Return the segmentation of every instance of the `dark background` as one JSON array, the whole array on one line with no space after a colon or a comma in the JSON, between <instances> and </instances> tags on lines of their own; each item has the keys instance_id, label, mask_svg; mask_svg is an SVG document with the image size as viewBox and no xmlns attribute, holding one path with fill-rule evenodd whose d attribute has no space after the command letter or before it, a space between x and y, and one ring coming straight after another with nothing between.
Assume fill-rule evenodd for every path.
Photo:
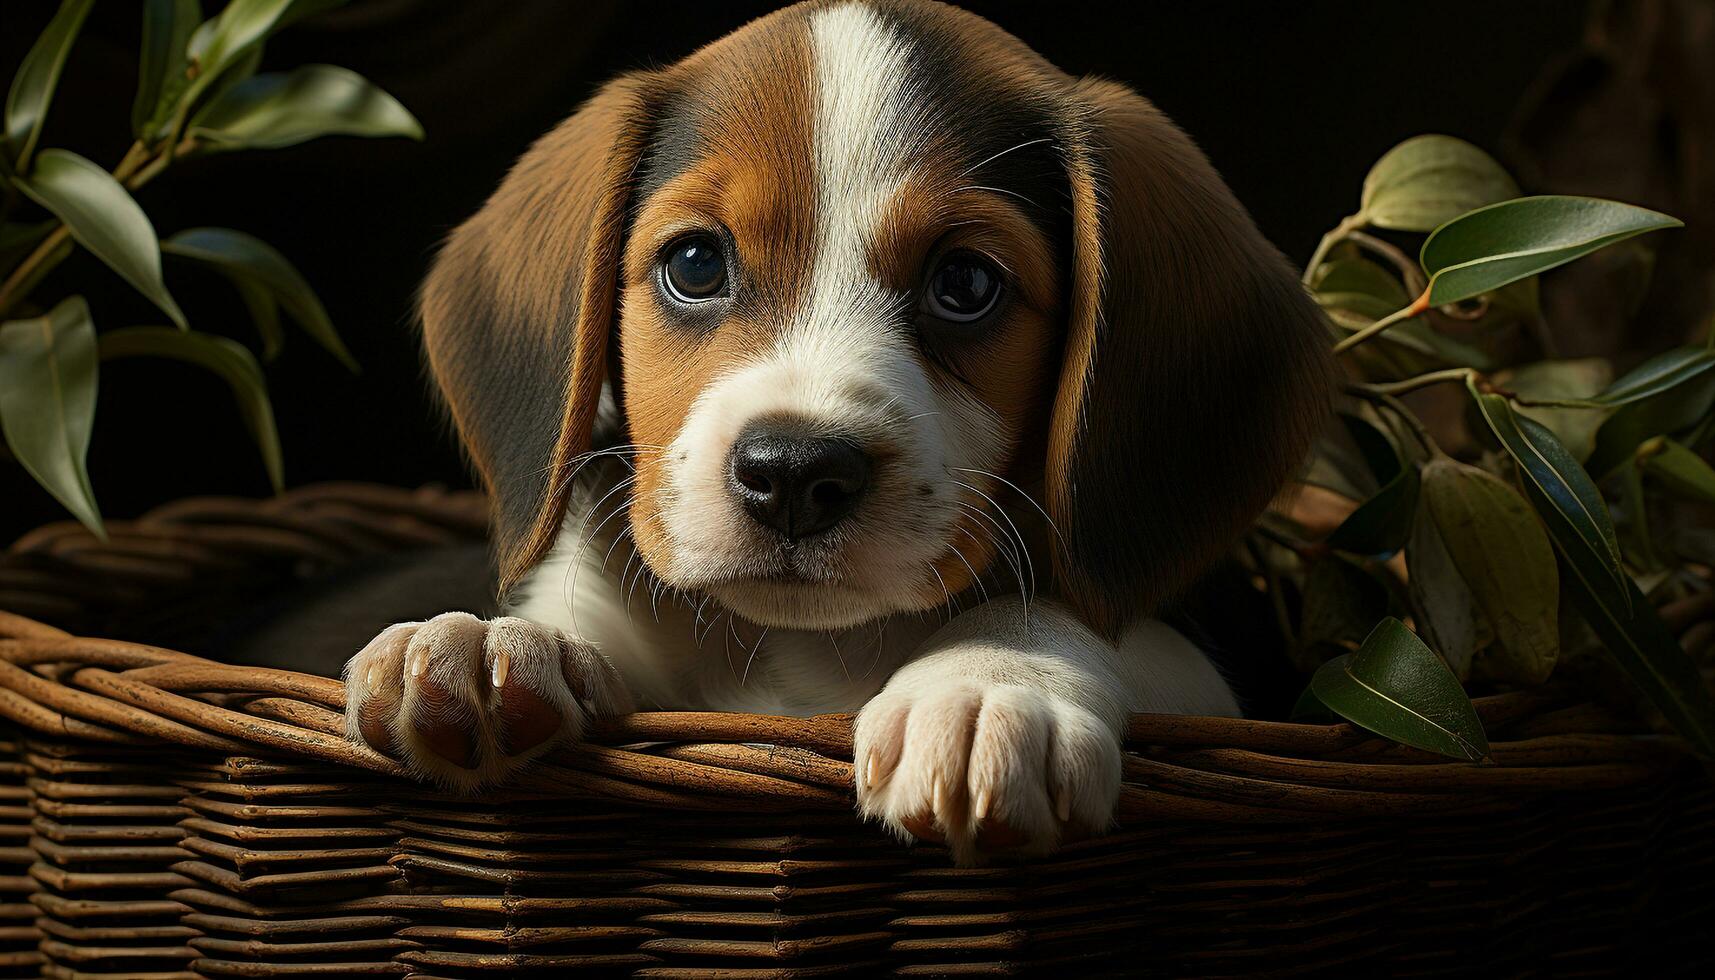
<instances>
[{"instance_id":1,"label":"dark background","mask_svg":"<svg viewBox=\"0 0 1715 980\"><path fill-rule=\"evenodd\" d=\"M466 0L357 0L347 8L307 20L268 43L264 71L321 61L351 67L397 96L424 123L426 141L327 139L280 151L234 153L178 165L138 195L161 237L198 224L230 226L258 235L285 252L314 284L364 371L355 377L289 325L284 354L267 369L286 456L287 484L352 478L404 485L467 481L459 455L431 409L410 324L413 290L437 241L480 203L527 143L569 113L604 79L630 68L673 60L776 5L761 3L470 2ZM1579 45L1586 10L1567 0L1264 3L968 3L1069 71L1122 78L1153 99L1198 140L1270 237L1294 260L1304 261L1322 232L1356 207L1357 189L1371 161L1401 138L1424 132L1448 132L1495 150L1539 76ZM114 519L187 494L266 494L266 478L225 388L210 376L168 362L135 360L104 366L90 469L102 511ZM139 34L137 5L111 0L98 4L72 54L41 145L66 146L110 167L125 150ZM48 302L75 290L89 296L99 329L162 321L158 313L87 255L76 255L35 295ZM223 281L169 258L167 280L196 327L256 343L241 306ZM0 464L0 542L63 513L12 464ZM0 0L0 75L8 78L54 6L38 0Z\"/></svg>"}]
</instances>

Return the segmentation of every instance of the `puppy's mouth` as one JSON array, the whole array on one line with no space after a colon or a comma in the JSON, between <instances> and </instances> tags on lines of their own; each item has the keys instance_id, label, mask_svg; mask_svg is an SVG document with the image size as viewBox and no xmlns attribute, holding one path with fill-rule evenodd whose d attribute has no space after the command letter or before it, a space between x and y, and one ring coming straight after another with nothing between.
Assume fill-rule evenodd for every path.
<instances>
[{"instance_id":1,"label":"puppy's mouth","mask_svg":"<svg viewBox=\"0 0 1715 980\"><path fill-rule=\"evenodd\" d=\"M707 587L704 591L726 607L744 618L760 625L781 628L824 630L851 628L890 615L898 611L886 598L843 583L807 579L794 573L783 573L778 575L733 578Z\"/></svg>"},{"instance_id":2,"label":"puppy's mouth","mask_svg":"<svg viewBox=\"0 0 1715 980\"><path fill-rule=\"evenodd\" d=\"M781 628L821 630L851 628L904 611L915 611L917 589L904 586L933 576L929 569L896 568L885 575L863 574L849 567L846 549L827 541L770 542L752 542L737 556L703 564L699 574L662 576L664 582L710 597L743 618L760 625Z\"/></svg>"}]
</instances>

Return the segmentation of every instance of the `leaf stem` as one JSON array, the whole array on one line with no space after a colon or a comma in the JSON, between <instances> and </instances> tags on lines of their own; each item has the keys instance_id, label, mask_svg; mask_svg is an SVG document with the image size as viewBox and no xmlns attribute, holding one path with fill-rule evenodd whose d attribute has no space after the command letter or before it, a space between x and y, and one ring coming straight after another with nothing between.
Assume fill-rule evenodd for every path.
<instances>
[{"instance_id":1,"label":"leaf stem","mask_svg":"<svg viewBox=\"0 0 1715 980\"><path fill-rule=\"evenodd\" d=\"M37 285L42 278L70 254L69 229L61 223L17 266L0 287L0 319L4 319L7 313Z\"/></svg>"},{"instance_id":2,"label":"leaf stem","mask_svg":"<svg viewBox=\"0 0 1715 980\"><path fill-rule=\"evenodd\" d=\"M1427 373L1395 382L1362 384L1362 387L1376 394L1397 395L1413 391L1436 384L1453 381L1463 382L1478 372L1471 368L1451 368Z\"/></svg>"},{"instance_id":3,"label":"leaf stem","mask_svg":"<svg viewBox=\"0 0 1715 980\"><path fill-rule=\"evenodd\" d=\"M1347 393L1384 406L1398 418L1405 423L1427 455L1431 457L1437 457L1442 453L1428 429L1409 408L1381 386L1354 382L1349 382L1342 386ZM1477 375L1473 369L1458 369L1461 373L1459 377L1468 379ZM1449 378L1441 378L1437 380L1452 380ZM1439 375L1448 372L1434 372Z\"/></svg>"},{"instance_id":4,"label":"leaf stem","mask_svg":"<svg viewBox=\"0 0 1715 980\"><path fill-rule=\"evenodd\" d=\"M1626 522L1625 528L1633 548L1633 554L1627 555L1642 572L1654 572L1663 568L1655 550L1649 522L1641 471L1635 458L1632 463L1622 468L1620 480L1622 504L1630 520Z\"/></svg>"},{"instance_id":5,"label":"leaf stem","mask_svg":"<svg viewBox=\"0 0 1715 980\"><path fill-rule=\"evenodd\" d=\"M1426 288L1427 283L1420 266L1401 249L1389 242L1365 232L1354 230L1347 235L1349 240L1386 258L1394 265L1400 274L1408 290L1414 293L1419 293Z\"/></svg>"},{"instance_id":6,"label":"leaf stem","mask_svg":"<svg viewBox=\"0 0 1715 980\"><path fill-rule=\"evenodd\" d=\"M1360 212L1344 218L1337 226L1322 237L1311 257L1300 280L1308 287L1315 273L1332 248L1366 223L1367 218Z\"/></svg>"},{"instance_id":7,"label":"leaf stem","mask_svg":"<svg viewBox=\"0 0 1715 980\"><path fill-rule=\"evenodd\" d=\"M136 141L130 146L118 165L113 169L112 174L115 180L122 182L126 181L150 156L148 148L142 141Z\"/></svg>"},{"instance_id":8,"label":"leaf stem","mask_svg":"<svg viewBox=\"0 0 1715 980\"><path fill-rule=\"evenodd\" d=\"M1247 541L1248 550L1263 576L1277 628L1288 647L1296 646L1297 640L1288 609L1282 592L1279 572L1269 560L1263 548L1254 539Z\"/></svg>"},{"instance_id":9,"label":"leaf stem","mask_svg":"<svg viewBox=\"0 0 1715 980\"><path fill-rule=\"evenodd\" d=\"M1429 291L1425 290L1412 304L1349 335L1335 344L1332 349L1335 354L1340 354L1368 340L1400 322L1417 317L1429 309Z\"/></svg>"}]
</instances>

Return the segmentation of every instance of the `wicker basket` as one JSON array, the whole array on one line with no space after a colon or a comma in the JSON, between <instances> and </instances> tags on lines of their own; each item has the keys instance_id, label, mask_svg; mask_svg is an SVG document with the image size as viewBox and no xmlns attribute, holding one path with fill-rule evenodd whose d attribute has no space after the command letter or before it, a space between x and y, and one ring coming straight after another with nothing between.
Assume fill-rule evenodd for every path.
<instances>
[{"instance_id":1,"label":"wicker basket","mask_svg":"<svg viewBox=\"0 0 1715 980\"><path fill-rule=\"evenodd\" d=\"M1480 699L1494 764L1457 764L1379 740L1349 726L1137 715L1128 736L1120 830L1031 865L961 871L937 847L903 847L853 819L849 719L654 712L616 720L503 795L456 799L397 778L395 762L342 740L340 683L300 673L228 666L162 648L62 631L217 614L219 602L318 574L354 556L480 537L482 501L470 494L327 484L268 501L191 500L115 526L106 544L67 524L29 534L0 560L0 669L0 767L0 974L63 977L498 976L579 969L657 977L1013 974L1054 964L1077 973L1212 975L1241 973L1498 974L1634 971L1645 961L1693 971L1711 966L1705 933L1715 913L1715 793L1681 745L1611 711L1545 691Z\"/></svg>"}]
</instances>

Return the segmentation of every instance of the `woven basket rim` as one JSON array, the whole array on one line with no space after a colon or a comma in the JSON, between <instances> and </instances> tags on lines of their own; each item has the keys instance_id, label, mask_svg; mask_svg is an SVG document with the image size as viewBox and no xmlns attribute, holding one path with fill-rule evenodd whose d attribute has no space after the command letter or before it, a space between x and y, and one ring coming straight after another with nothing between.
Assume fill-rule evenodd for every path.
<instances>
[{"instance_id":1,"label":"woven basket rim","mask_svg":"<svg viewBox=\"0 0 1715 980\"><path fill-rule=\"evenodd\" d=\"M1128 724L1121 820L1158 815L1229 821L1299 821L1431 810L1470 811L1553 792L1594 792L1658 781L1694 759L1684 743L1551 687L1476 698L1476 708L1491 736L1491 757L1480 764L1453 760L1399 746L1348 723L1317 724L1160 714L1134 714ZM228 766L263 765L263 759L307 762L394 776L402 773L399 761L344 739L344 686L336 679L278 669L232 666L173 650L120 640L77 636L28 616L0 610L0 716L30 730L116 745L165 745L226 757ZM582 743L535 767L508 788L511 794L601 796L642 806L713 809L850 807L852 800L851 715L796 717L681 711L640 713L599 722ZM480 495L430 488L414 490L346 483L314 485L263 501L190 497L128 522L116 522L105 545L74 525L54 524L27 533L2 556L79 568L175 562L206 569L258 549L319 555L356 530L395 538L401 548L433 531L453 540L481 535Z\"/></svg>"}]
</instances>

